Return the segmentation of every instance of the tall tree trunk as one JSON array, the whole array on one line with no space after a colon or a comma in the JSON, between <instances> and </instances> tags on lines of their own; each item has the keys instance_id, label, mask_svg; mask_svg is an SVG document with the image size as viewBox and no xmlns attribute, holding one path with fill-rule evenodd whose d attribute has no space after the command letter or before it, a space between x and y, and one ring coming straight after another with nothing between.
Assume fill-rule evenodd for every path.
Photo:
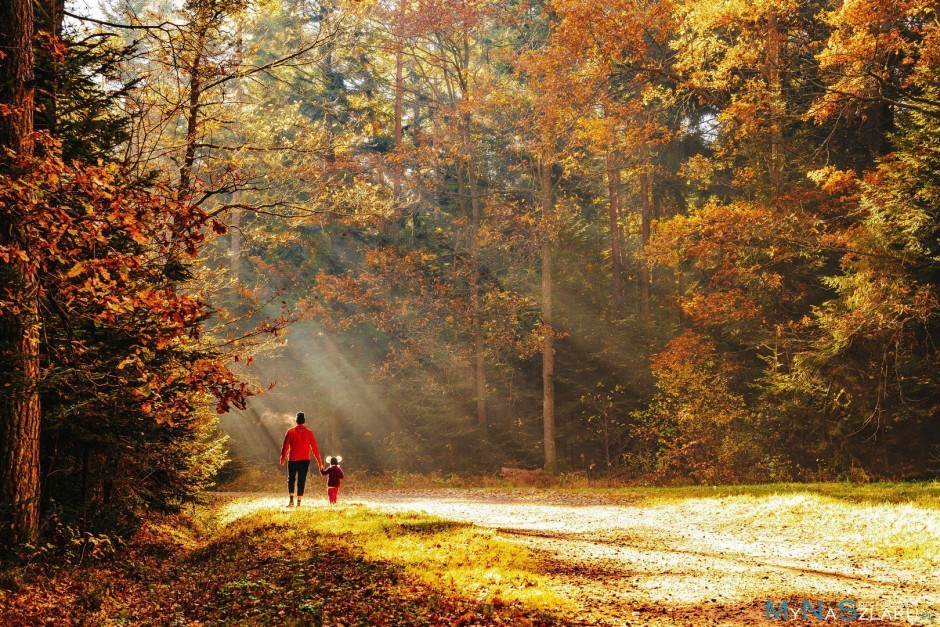
<instances>
[{"instance_id":1,"label":"tall tree trunk","mask_svg":"<svg viewBox=\"0 0 940 627\"><path fill-rule=\"evenodd\" d=\"M676 271L677 275L676 284L676 293L680 300L684 298L685 294L685 283L683 269L680 264ZM687 328L687 319L681 306L677 308L677 325L680 333Z\"/></svg>"},{"instance_id":2,"label":"tall tree trunk","mask_svg":"<svg viewBox=\"0 0 940 627\"><path fill-rule=\"evenodd\" d=\"M476 424L485 428L487 420L485 363L479 300L478 232L481 216L476 179L469 163L462 161L457 163L458 202L462 213L470 218L467 234L467 244L470 258L469 281L471 304L474 383L474 392L476 404Z\"/></svg>"},{"instance_id":3,"label":"tall tree trunk","mask_svg":"<svg viewBox=\"0 0 940 627\"><path fill-rule=\"evenodd\" d=\"M472 165L468 164L467 169L471 206L470 250L471 268L471 303L473 322L473 336L475 372L475 386L478 426L486 428L487 423L486 380L484 346L481 317L479 277L480 273L478 236L481 220L481 209L476 176Z\"/></svg>"},{"instance_id":4,"label":"tall tree trunk","mask_svg":"<svg viewBox=\"0 0 940 627\"><path fill-rule=\"evenodd\" d=\"M458 204L460 211L461 217L470 217L470 211L467 200L468 193L466 187L466 164L459 160L456 165L457 197ZM469 230L465 233L463 229L455 229L455 250L461 250L463 246L463 241L466 236L467 239L467 246L469 249Z\"/></svg>"},{"instance_id":5,"label":"tall tree trunk","mask_svg":"<svg viewBox=\"0 0 940 627\"><path fill-rule=\"evenodd\" d=\"M622 314L623 298L623 272L619 218L620 214L619 201L621 180L620 175L620 162L619 155L613 151L607 151L607 166L609 205L610 239L610 253L612 269L611 318L617 318Z\"/></svg>"},{"instance_id":6,"label":"tall tree trunk","mask_svg":"<svg viewBox=\"0 0 940 627\"><path fill-rule=\"evenodd\" d=\"M771 126L770 139L771 143L770 166L771 181L775 191L779 191L782 160L781 149L782 142L781 115L781 86L780 73L781 51L781 39L776 11L772 6L768 11L767 19L768 25L766 62L766 78L769 93Z\"/></svg>"},{"instance_id":7,"label":"tall tree trunk","mask_svg":"<svg viewBox=\"0 0 940 627\"><path fill-rule=\"evenodd\" d=\"M187 124L185 151L183 162L180 172L180 179L178 193L178 198L185 198L190 196L192 192L192 173L196 155L202 88L201 64L205 46L205 42L208 25L203 25L198 34L192 63L188 69L190 77L189 94L186 118Z\"/></svg>"},{"instance_id":8,"label":"tall tree trunk","mask_svg":"<svg viewBox=\"0 0 940 627\"><path fill-rule=\"evenodd\" d=\"M237 283L241 281L242 261L243 247L244 243L242 227L243 222L244 210L240 208L232 208L231 225L229 229L230 243L230 269L233 280Z\"/></svg>"},{"instance_id":9,"label":"tall tree trunk","mask_svg":"<svg viewBox=\"0 0 940 627\"><path fill-rule=\"evenodd\" d=\"M395 61L394 121L394 162L392 170L393 188L393 214L382 223L382 232L386 239L392 240L399 232L398 217L401 212L400 206L403 186L403 168L401 163L403 138L403 97L404 93L403 74L403 65L404 29L407 5L405 2L399 2L398 13L396 17L395 36L396 40Z\"/></svg>"},{"instance_id":10,"label":"tall tree trunk","mask_svg":"<svg viewBox=\"0 0 940 627\"><path fill-rule=\"evenodd\" d=\"M396 203L401 199L403 170L401 160L401 151L403 136L402 128L403 104L403 43L401 35L399 34L396 52L396 72L394 114L394 134L395 156L396 160L394 168L393 189L393 196Z\"/></svg>"},{"instance_id":11,"label":"tall tree trunk","mask_svg":"<svg viewBox=\"0 0 940 627\"><path fill-rule=\"evenodd\" d=\"M52 113L51 118L53 125L52 131L54 135L57 131L58 125L59 109L58 105L60 96L60 85L59 85L62 69L60 61L54 59L53 64L52 106ZM52 24L52 32L56 39L62 40L65 8L65 0L52 0L52 14L51 18Z\"/></svg>"},{"instance_id":12,"label":"tall tree trunk","mask_svg":"<svg viewBox=\"0 0 940 627\"><path fill-rule=\"evenodd\" d=\"M38 537L40 482L40 406L38 388L40 376L39 348L40 338L40 320L38 312L38 281L28 266L29 262L15 257L0 268L0 284L17 306L0 308L0 542L5 547L22 542L33 542ZM0 104L10 109L5 115L0 115L0 171L14 175L19 167L5 155L5 148L23 156L31 154L34 112L33 5L32 0L4 0L0 5L0 50L6 55L0 62ZM25 244L21 241L21 218L12 206L0 209L0 245L17 247Z\"/></svg>"},{"instance_id":13,"label":"tall tree trunk","mask_svg":"<svg viewBox=\"0 0 940 627\"><path fill-rule=\"evenodd\" d=\"M481 316L479 279L480 275L479 250L478 238L482 215L477 176L472 160L475 152L472 148L472 122L469 112L463 115L462 133L467 159L464 163L464 172L466 176L470 202L470 229L469 233L471 306L476 404L476 424L485 429L487 425L486 379L484 345ZM465 48L465 63L469 63L469 50ZM466 85L461 86L466 91Z\"/></svg>"},{"instance_id":14,"label":"tall tree trunk","mask_svg":"<svg viewBox=\"0 0 940 627\"><path fill-rule=\"evenodd\" d=\"M545 331L542 349L543 373L543 423L545 470L549 473L556 473L558 468L555 435L555 398L554 379L555 371L553 329L553 282L552 265L553 245L551 231L553 223L555 201L552 176L552 164L550 160L543 157L539 165L540 192L543 228L542 257L541 316Z\"/></svg>"},{"instance_id":15,"label":"tall tree trunk","mask_svg":"<svg viewBox=\"0 0 940 627\"><path fill-rule=\"evenodd\" d=\"M639 269L641 309L641 322L644 333L650 333L652 326L650 305L651 293L651 281L649 264L645 257L645 252L650 240L653 202L652 195L652 175L650 171L651 166L647 158L647 151L645 145L642 149L641 168L639 176L641 215L641 250L644 254L641 260Z\"/></svg>"}]
</instances>

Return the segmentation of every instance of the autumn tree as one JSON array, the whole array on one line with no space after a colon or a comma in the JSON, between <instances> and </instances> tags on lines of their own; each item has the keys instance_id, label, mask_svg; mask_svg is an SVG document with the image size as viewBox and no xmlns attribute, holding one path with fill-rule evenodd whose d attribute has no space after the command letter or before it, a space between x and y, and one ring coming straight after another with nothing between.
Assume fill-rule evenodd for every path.
<instances>
[{"instance_id":1,"label":"autumn tree","mask_svg":"<svg viewBox=\"0 0 940 627\"><path fill-rule=\"evenodd\" d=\"M804 414L803 403L825 417L837 434L851 443L849 450L837 448L836 455L843 465L858 465L890 474L915 475L925 468L937 442L935 397L937 368L938 240L936 203L938 160L935 137L940 113L938 95L936 6L913 2L888 5L868 3L842 7L822 16L833 29L820 56L824 89L806 112L819 122L867 127L872 149L887 152L867 171L829 166L809 174L820 187L831 192L851 218L826 242L840 253L838 270L822 279L834 294L803 321L792 347L792 367L773 378L775 397L787 399L787 412Z\"/></svg>"},{"instance_id":2,"label":"autumn tree","mask_svg":"<svg viewBox=\"0 0 940 627\"><path fill-rule=\"evenodd\" d=\"M39 389L40 371L39 356L40 326L35 253L23 236L25 224L32 217L15 199L5 198L0 211L0 284L3 288L0 311L0 446L0 515L2 519L2 541L5 546L19 542L34 542L39 526L39 443L40 421ZM0 175L12 180L29 165L33 154L34 82L34 26L33 3L28 1L5 2L0 12L0 154Z\"/></svg>"}]
</instances>

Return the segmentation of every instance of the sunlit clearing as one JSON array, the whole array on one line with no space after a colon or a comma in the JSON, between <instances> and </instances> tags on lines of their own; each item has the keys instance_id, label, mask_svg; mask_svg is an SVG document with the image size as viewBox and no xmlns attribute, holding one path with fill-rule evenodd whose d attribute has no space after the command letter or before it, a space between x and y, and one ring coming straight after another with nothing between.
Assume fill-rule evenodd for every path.
<instances>
[{"instance_id":1,"label":"sunlit clearing","mask_svg":"<svg viewBox=\"0 0 940 627\"><path fill-rule=\"evenodd\" d=\"M235 537L249 536L260 526L271 524L285 525L280 535L283 542L305 544L311 539L352 549L368 560L392 564L444 593L486 602L519 602L532 609L543 611L572 609L572 603L549 585L550 578L540 572L541 568L533 553L524 546L499 537L491 530L414 512L384 512L352 504L331 508L313 498L298 509L286 509L284 499L259 498L233 501L220 507L213 521L221 527L220 532Z\"/></svg>"},{"instance_id":2,"label":"sunlit clearing","mask_svg":"<svg viewBox=\"0 0 940 627\"><path fill-rule=\"evenodd\" d=\"M622 505L551 505L536 501L492 502L451 496L431 501L418 498L368 502L369 506L394 511L420 510L459 523L471 523L497 529L514 542L574 561L605 574L586 583L559 576L549 578L555 590L573 600L588 595L616 594L624 602L647 600L663 605L697 606L714 600L740 605L777 594L782 587L795 593L822 594L834 598L851 593L864 600L880 595L899 602L911 597L896 581L924 587L940 575L940 515L929 492L921 494L922 503L848 502L842 498L803 491L779 494L770 486L735 486L732 496L707 488L631 488L607 492L614 499L620 491L631 503ZM940 591L935 586L920 599L926 603L940 603ZM835 495L851 493L831 484L828 488ZM700 493L717 492L715 497L700 497Z\"/></svg>"},{"instance_id":3,"label":"sunlit clearing","mask_svg":"<svg viewBox=\"0 0 940 627\"><path fill-rule=\"evenodd\" d=\"M263 511L271 512L283 509L285 502L285 498L276 498L271 497L265 498L235 500L220 508L216 522L222 526L226 526L247 516L253 515Z\"/></svg>"}]
</instances>

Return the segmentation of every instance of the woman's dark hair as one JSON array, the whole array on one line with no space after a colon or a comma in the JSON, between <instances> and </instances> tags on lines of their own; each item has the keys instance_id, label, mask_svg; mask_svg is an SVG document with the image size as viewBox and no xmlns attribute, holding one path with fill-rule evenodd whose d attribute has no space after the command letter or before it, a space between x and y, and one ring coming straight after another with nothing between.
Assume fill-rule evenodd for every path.
<instances>
[{"instance_id":1,"label":"woman's dark hair","mask_svg":"<svg viewBox=\"0 0 940 627\"><path fill-rule=\"evenodd\" d=\"M334 466L338 465L338 460L336 457L332 457L331 459L330 457L330 464Z\"/></svg>"},{"instance_id":2,"label":"woman's dark hair","mask_svg":"<svg viewBox=\"0 0 940 627\"><path fill-rule=\"evenodd\" d=\"M296 420L297 424L304 424L305 422L305 416L303 412L298 412L296 415Z\"/></svg>"}]
</instances>

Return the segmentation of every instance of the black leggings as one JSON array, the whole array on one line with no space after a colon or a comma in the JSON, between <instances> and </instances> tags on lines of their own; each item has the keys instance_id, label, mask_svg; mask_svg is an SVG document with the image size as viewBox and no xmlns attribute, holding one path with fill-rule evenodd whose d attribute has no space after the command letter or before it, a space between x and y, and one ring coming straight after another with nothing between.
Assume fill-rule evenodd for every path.
<instances>
[{"instance_id":1,"label":"black leggings","mask_svg":"<svg viewBox=\"0 0 940 627\"><path fill-rule=\"evenodd\" d=\"M304 492L306 479L310 463L310 460L302 460L298 461L288 461L288 487L290 495L294 493L295 479L296 477L297 493L298 496L303 496Z\"/></svg>"}]
</instances>

